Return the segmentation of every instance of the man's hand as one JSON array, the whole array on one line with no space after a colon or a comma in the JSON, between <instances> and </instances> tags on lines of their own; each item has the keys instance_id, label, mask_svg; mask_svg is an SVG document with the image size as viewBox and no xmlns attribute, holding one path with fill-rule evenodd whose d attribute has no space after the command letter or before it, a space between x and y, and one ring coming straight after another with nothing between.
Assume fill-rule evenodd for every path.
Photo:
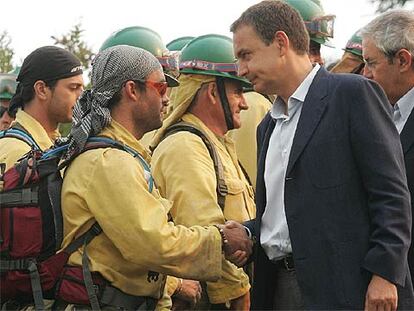
<instances>
[{"instance_id":1,"label":"man's hand","mask_svg":"<svg viewBox=\"0 0 414 311\"><path fill-rule=\"evenodd\" d=\"M252 252L253 242L249 238L244 227L240 224L234 221L227 221L225 225L219 225L218 227L223 230L225 236L228 242L224 246L224 250L226 259L232 262L239 267L244 265L247 261Z\"/></svg>"},{"instance_id":2,"label":"man's hand","mask_svg":"<svg viewBox=\"0 0 414 311\"><path fill-rule=\"evenodd\" d=\"M230 305L230 310L246 310L246 311L250 309L250 294L248 291L247 293L235 299L231 300Z\"/></svg>"},{"instance_id":3,"label":"man's hand","mask_svg":"<svg viewBox=\"0 0 414 311\"><path fill-rule=\"evenodd\" d=\"M181 287L175 295L174 293L174 297L178 298L178 299L186 301L190 303L191 307L194 307L201 297L202 289L200 284L198 281L190 280L183 279Z\"/></svg>"},{"instance_id":4,"label":"man's hand","mask_svg":"<svg viewBox=\"0 0 414 311\"><path fill-rule=\"evenodd\" d=\"M365 306L364 311L394 311L397 309L398 299L397 289L396 286L387 280L374 274L368 287L365 299Z\"/></svg>"}]
</instances>

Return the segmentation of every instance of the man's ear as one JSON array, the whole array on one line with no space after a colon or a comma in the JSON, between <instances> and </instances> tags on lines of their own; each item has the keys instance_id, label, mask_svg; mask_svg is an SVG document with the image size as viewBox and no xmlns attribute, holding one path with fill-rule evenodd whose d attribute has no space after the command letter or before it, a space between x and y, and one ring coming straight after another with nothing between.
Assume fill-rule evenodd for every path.
<instances>
[{"instance_id":1,"label":"man's ear","mask_svg":"<svg viewBox=\"0 0 414 311\"><path fill-rule=\"evenodd\" d=\"M124 86L123 88L123 92L126 97L126 98L136 101L138 100L141 94L135 82L131 81L127 81Z\"/></svg>"},{"instance_id":2,"label":"man's ear","mask_svg":"<svg viewBox=\"0 0 414 311\"><path fill-rule=\"evenodd\" d=\"M277 31L274 36L274 39L273 44L275 44L278 49L281 56L285 55L288 49L289 49L290 43L289 39L287 35L284 31Z\"/></svg>"},{"instance_id":3,"label":"man's ear","mask_svg":"<svg viewBox=\"0 0 414 311\"><path fill-rule=\"evenodd\" d=\"M412 70L413 62L413 57L411 53L406 49L400 49L396 54L396 61L397 61L400 68L400 72L404 72L410 70Z\"/></svg>"},{"instance_id":4,"label":"man's ear","mask_svg":"<svg viewBox=\"0 0 414 311\"><path fill-rule=\"evenodd\" d=\"M37 97L42 100L46 100L48 96L48 93L51 91L49 87L47 87L45 82L41 80L39 80L35 82L33 86L34 92L36 96Z\"/></svg>"},{"instance_id":5,"label":"man's ear","mask_svg":"<svg viewBox=\"0 0 414 311\"><path fill-rule=\"evenodd\" d=\"M216 83L214 82L210 82L207 84L206 91L205 89L207 97L212 104L215 104L217 101L217 97L219 96Z\"/></svg>"}]
</instances>

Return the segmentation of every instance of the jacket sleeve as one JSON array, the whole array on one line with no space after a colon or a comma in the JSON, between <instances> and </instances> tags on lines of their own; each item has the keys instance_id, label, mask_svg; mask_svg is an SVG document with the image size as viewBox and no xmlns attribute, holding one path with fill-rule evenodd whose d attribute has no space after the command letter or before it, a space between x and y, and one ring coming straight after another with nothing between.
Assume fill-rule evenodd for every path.
<instances>
[{"instance_id":1,"label":"jacket sleeve","mask_svg":"<svg viewBox=\"0 0 414 311\"><path fill-rule=\"evenodd\" d=\"M223 213L217 202L216 187L216 178L213 162L202 140L198 136L186 132L182 132L166 138L157 148L154 153L152 162L155 180L159 186L161 193L170 200L174 202L171 211L172 216L175 223L187 226L198 225L208 225L221 223L225 221ZM223 258L222 263L222 273L220 281L207 283L207 291L211 303L223 303L243 295L250 289L248 276L242 270Z\"/></svg>"},{"instance_id":2,"label":"jacket sleeve","mask_svg":"<svg viewBox=\"0 0 414 311\"><path fill-rule=\"evenodd\" d=\"M363 266L369 271L397 284L404 286L407 272L407 255L411 237L411 217L410 196L407 185L403 156L399 136L390 116L390 105L383 91L375 82L364 79L358 79L358 85L353 86L354 99L350 104L349 110L350 120L351 142L355 159L367 193L368 205L371 223L370 247L364 259Z\"/></svg>"},{"instance_id":3,"label":"jacket sleeve","mask_svg":"<svg viewBox=\"0 0 414 311\"><path fill-rule=\"evenodd\" d=\"M167 217L169 206L168 202L160 197L158 190L154 188L152 194L148 190L148 184L144 176L144 172L139 162L124 151L109 149L104 151L91 172L91 177L84 196L86 204L106 234L125 259L129 261L143 266L150 270L186 278L192 278L208 280L216 280L221 274L221 261L222 255L220 234L216 228L196 226L189 228L182 226L175 226Z\"/></svg>"}]
</instances>

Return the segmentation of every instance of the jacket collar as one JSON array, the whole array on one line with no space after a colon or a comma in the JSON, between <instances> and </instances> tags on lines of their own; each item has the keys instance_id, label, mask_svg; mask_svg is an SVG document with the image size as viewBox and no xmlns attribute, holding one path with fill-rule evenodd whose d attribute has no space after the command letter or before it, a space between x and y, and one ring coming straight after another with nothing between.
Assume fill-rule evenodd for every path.
<instances>
[{"instance_id":1,"label":"jacket collar","mask_svg":"<svg viewBox=\"0 0 414 311\"><path fill-rule=\"evenodd\" d=\"M288 176L291 170L304 149L319 123L327 105L328 83L327 79L329 74L324 68L320 68L313 81L305 98L295 134L290 155L286 176Z\"/></svg>"},{"instance_id":2,"label":"jacket collar","mask_svg":"<svg viewBox=\"0 0 414 311\"><path fill-rule=\"evenodd\" d=\"M107 137L122 143L128 146L138 152L144 159L148 163L150 163L151 157L148 150L146 150L140 142L126 129L119 123L114 120L112 120L110 124L100 132L99 136Z\"/></svg>"},{"instance_id":3,"label":"jacket collar","mask_svg":"<svg viewBox=\"0 0 414 311\"><path fill-rule=\"evenodd\" d=\"M53 145L55 140L60 137L60 132L56 129L52 136L52 138L48 136L48 134L41 124L34 118L24 111L19 109L16 115L16 118L12 125L16 123L20 125L30 134L37 144L42 150L47 150Z\"/></svg>"}]
</instances>

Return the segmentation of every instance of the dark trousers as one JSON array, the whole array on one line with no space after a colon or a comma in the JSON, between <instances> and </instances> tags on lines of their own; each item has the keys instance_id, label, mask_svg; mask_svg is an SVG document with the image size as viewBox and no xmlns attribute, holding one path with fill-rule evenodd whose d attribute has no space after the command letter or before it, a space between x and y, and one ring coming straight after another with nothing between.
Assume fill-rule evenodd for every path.
<instances>
[{"instance_id":1,"label":"dark trousers","mask_svg":"<svg viewBox=\"0 0 414 311\"><path fill-rule=\"evenodd\" d=\"M296 275L295 269L288 269L282 264L275 264L272 273L272 277L274 290L273 301L273 310L304 310L304 303L297 280Z\"/></svg>"}]
</instances>

